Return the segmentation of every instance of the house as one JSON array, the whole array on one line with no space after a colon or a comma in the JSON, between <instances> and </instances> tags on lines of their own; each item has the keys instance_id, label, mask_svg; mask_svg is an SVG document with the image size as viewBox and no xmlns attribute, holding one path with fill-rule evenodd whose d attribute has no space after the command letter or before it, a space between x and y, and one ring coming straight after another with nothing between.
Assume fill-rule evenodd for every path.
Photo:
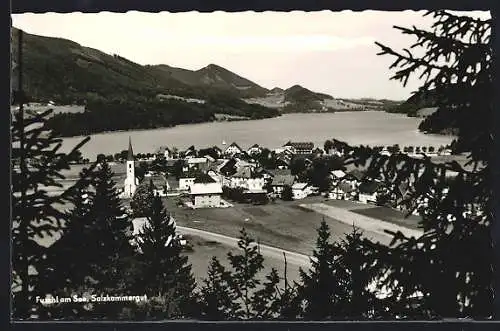
<instances>
[{"instance_id":1,"label":"house","mask_svg":"<svg viewBox=\"0 0 500 331\"><path fill-rule=\"evenodd\" d=\"M342 170L334 170L330 172L330 176L333 180L338 181L345 177L346 175L346 173Z\"/></svg>"},{"instance_id":2,"label":"house","mask_svg":"<svg viewBox=\"0 0 500 331\"><path fill-rule=\"evenodd\" d=\"M215 146L207 148L203 149L200 149L198 152L198 157L210 157L214 159L219 159L222 155L222 151L219 147Z\"/></svg>"},{"instance_id":3,"label":"house","mask_svg":"<svg viewBox=\"0 0 500 331\"><path fill-rule=\"evenodd\" d=\"M252 155L257 155L261 153L262 152L262 148L257 144L254 144L247 150L247 154L251 156Z\"/></svg>"},{"instance_id":4,"label":"house","mask_svg":"<svg viewBox=\"0 0 500 331\"><path fill-rule=\"evenodd\" d=\"M293 142L289 141L284 145L282 146L286 149L290 151L294 154L305 155L309 155L313 153L314 145L314 143L310 142Z\"/></svg>"},{"instance_id":5,"label":"house","mask_svg":"<svg viewBox=\"0 0 500 331\"><path fill-rule=\"evenodd\" d=\"M309 185L308 183L295 183L290 187L292 187L293 199L296 200L304 199L305 198L312 193L312 189Z\"/></svg>"},{"instance_id":6,"label":"house","mask_svg":"<svg viewBox=\"0 0 500 331\"><path fill-rule=\"evenodd\" d=\"M295 178L291 173L290 170L286 169L288 170L279 170L274 172L274 175L271 184L274 193L279 194L281 194L285 186L290 186L290 187L294 184Z\"/></svg>"},{"instance_id":7,"label":"house","mask_svg":"<svg viewBox=\"0 0 500 331\"><path fill-rule=\"evenodd\" d=\"M183 177L179 178L179 190L186 191L188 191L192 185L193 185L196 178L197 177L190 176L188 177Z\"/></svg>"},{"instance_id":8,"label":"house","mask_svg":"<svg viewBox=\"0 0 500 331\"><path fill-rule=\"evenodd\" d=\"M287 169L291 166L290 165L292 159L289 155L283 154L282 154L276 158L276 167L279 169Z\"/></svg>"},{"instance_id":9,"label":"house","mask_svg":"<svg viewBox=\"0 0 500 331\"><path fill-rule=\"evenodd\" d=\"M157 155L155 156L161 156L165 158L167 160L171 160L174 158L173 151L167 147L165 146L160 146L162 147L158 148L155 154Z\"/></svg>"},{"instance_id":10,"label":"house","mask_svg":"<svg viewBox=\"0 0 500 331\"><path fill-rule=\"evenodd\" d=\"M186 159L193 158L197 156L197 152L194 146L191 146L183 152L183 157Z\"/></svg>"},{"instance_id":11,"label":"house","mask_svg":"<svg viewBox=\"0 0 500 331\"><path fill-rule=\"evenodd\" d=\"M195 180L193 184L190 188L189 192L191 199L191 204L193 208L216 208L221 206L221 202L222 188L221 184L215 181L214 179L207 175L199 175Z\"/></svg>"},{"instance_id":12,"label":"house","mask_svg":"<svg viewBox=\"0 0 500 331\"><path fill-rule=\"evenodd\" d=\"M257 192L262 193L264 189L265 183L265 179L261 176L254 173L250 167L241 167L236 173L231 176L230 181L230 188L242 188L249 192Z\"/></svg>"},{"instance_id":13,"label":"house","mask_svg":"<svg viewBox=\"0 0 500 331\"><path fill-rule=\"evenodd\" d=\"M225 155L228 155L233 156L237 154L239 154L243 152L243 149L238 146L239 145L234 142L228 146L224 152Z\"/></svg>"},{"instance_id":14,"label":"house","mask_svg":"<svg viewBox=\"0 0 500 331\"><path fill-rule=\"evenodd\" d=\"M382 183L375 181L366 181L366 182L361 183L358 189L358 200L363 203L376 203L382 188Z\"/></svg>"},{"instance_id":15,"label":"house","mask_svg":"<svg viewBox=\"0 0 500 331\"><path fill-rule=\"evenodd\" d=\"M353 169L353 170L347 173L346 174L340 181L340 182L349 184L353 189L357 189L363 180L364 176L363 172L357 169Z\"/></svg>"},{"instance_id":16,"label":"house","mask_svg":"<svg viewBox=\"0 0 500 331\"><path fill-rule=\"evenodd\" d=\"M231 158L219 167L218 171L223 175L226 176L230 176L236 173L237 169L236 164L237 164L237 160L235 158Z\"/></svg>"},{"instance_id":17,"label":"house","mask_svg":"<svg viewBox=\"0 0 500 331\"><path fill-rule=\"evenodd\" d=\"M341 182L330 191L328 196L330 199L343 200L353 200L356 194L355 188L352 187L349 183Z\"/></svg>"},{"instance_id":18,"label":"house","mask_svg":"<svg viewBox=\"0 0 500 331\"><path fill-rule=\"evenodd\" d=\"M208 161L206 157L191 157L193 158L189 158L185 161L187 161L187 165L189 169L196 167L198 167L203 164L207 163Z\"/></svg>"},{"instance_id":19,"label":"house","mask_svg":"<svg viewBox=\"0 0 500 331\"><path fill-rule=\"evenodd\" d=\"M153 187L154 194L159 196L161 197L165 197L170 189L169 183L168 182L166 178L162 175L152 175L148 176L145 176L142 182L141 181L141 185L149 185Z\"/></svg>"}]
</instances>

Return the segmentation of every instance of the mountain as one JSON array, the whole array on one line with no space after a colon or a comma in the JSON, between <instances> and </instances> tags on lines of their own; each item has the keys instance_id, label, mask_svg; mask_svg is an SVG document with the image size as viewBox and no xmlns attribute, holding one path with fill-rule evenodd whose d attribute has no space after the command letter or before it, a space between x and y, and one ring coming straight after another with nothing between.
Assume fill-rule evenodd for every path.
<instances>
[{"instance_id":1,"label":"mountain","mask_svg":"<svg viewBox=\"0 0 500 331\"><path fill-rule=\"evenodd\" d=\"M142 66L117 55L109 55L98 50L82 46L67 39L43 37L24 33L23 38L23 75L25 84L24 88L28 95L37 101L45 101L52 100L60 104L81 103L87 100L94 100L118 98L153 97L158 93L188 89L183 83L160 75L156 75ZM13 27L13 57L17 58L17 38L18 30Z\"/></svg>"},{"instance_id":2,"label":"mountain","mask_svg":"<svg viewBox=\"0 0 500 331\"><path fill-rule=\"evenodd\" d=\"M409 98L405 101L401 103L393 105L389 105L386 109L387 112L394 113L403 113L408 115L412 117L419 116L419 111L423 109L427 109L434 108L436 104L436 96L434 91L430 90L430 91L416 93Z\"/></svg>"},{"instance_id":3,"label":"mountain","mask_svg":"<svg viewBox=\"0 0 500 331\"><path fill-rule=\"evenodd\" d=\"M299 103L307 103L312 102L321 101L325 99L333 99L333 97L329 95L320 93L313 92L299 85L294 85L284 91L285 101Z\"/></svg>"},{"instance_id":4,"label":"mountain","mask_svg":"<svg viewBox=\"0 0 500 331\"><path fill-rule=\"evenodd\" d=\"M193 86L150 67L140 65L117 55L110 55L95 49L85 47L66 39L45 37L24 33L22 58L24 90L31 102L47 104L51 101L57 105L85 105L85 112L55 114L50 120L51 127L63 136L82 135L108 131L165 127L181 124L195 123L218 120L218 114L230 115L221 118L257 119L280 116L277 110L245 102L237 92L241 88L248 86L248 90L259 90L257 85L252 85L238 76L220 67L210 66L201 70L198 77L205 82L211 77L221 77L233 83L235 87L232 91L222 88L221 84L204 84ZM13 28L13 59L18 55L18 30Z\"/></svg>"},{"instance_id":5,"label":"mountain","mask_svg":"<svg viewBox=\"0 0 500 331\"><path fill-rule=\"evenodd\" d=\"M224 68L214 64L209 64L209 65L201 69L195 71L163 65L149 66L147 67L161 74L166 78L172 78L185 84L194 87L207 87L229 92L230 92L241 97L261 97L266 95L269 91L255 83L232 72Z\"/></svg>"}]
</instances>

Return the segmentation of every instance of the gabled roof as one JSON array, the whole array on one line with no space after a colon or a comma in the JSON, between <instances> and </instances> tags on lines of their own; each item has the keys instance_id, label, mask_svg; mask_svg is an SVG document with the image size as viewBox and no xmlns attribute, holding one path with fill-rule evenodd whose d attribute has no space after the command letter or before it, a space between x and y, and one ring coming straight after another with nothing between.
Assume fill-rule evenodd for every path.
<instances>
[{"instance_id":1,"label":"gabled roof","mask_svg":"<svg viewBox=\"0 0 500 331\"><path fill-rule=\"evenodd\" d=\"M236 170L235 168L237 161L233 158L229 160L218 170L221 172L221 173L229 175L233 174Z\"/></svg>"},{"instance_id":2,"label":"gabled roof","mask_svg":"<svg viewBox=\"0 0 500 331\"><path fill-rule=\"evenodd\" d=\"M303 149L312 150L314 147L314 143L310 142L293 142L289 141L284 145L282 146L284 147L288 146L297 149Z\"/></svg>"},{"instance_id":3,"label":"gabled roof","mask_svg":"<svg viewBox=\"0 0 500 331\"><path fill-rule=\"evenodd\" d=\"M269 174L275 177L276 176L284 176L291 175L291 170L289 169L273 169L271 170L266 170Z\"/></svg>"},{"instance_id":4,"label":"gabled roof","mask_svg":"<svg viewBox=\"0 0 500 331\"><path fill-rule=\"evenodd\" d=\"M338 178L342 178L346 176L346 173L344 171L340 170L333 170L335 171L331 171L331 173L334 177Z\"/></svg>"},{"instance_id":5,"label":"gabled roof","mask_svg":"<svg viewBox=\"0 0 500 331\"><path fill-rule=\"evenodd\" d=\"M221 184L216 182L211 182L213 183L194 183L190 188L190 194L192 195L213 194L222 194L222 188Z\"/></svg>"},{"instance_id":6,"label":"gabled roof","mask_svg":"<svg viewBox=\"0 0 500 331\"><path fill-rule=\"evenodd\" d=\"M354 169L346 174L346 175L354 178L358 180L362 180L364 177L364 173L358 169Z\"/></svg>"},{"instance_id":7,"label":"gabled roof","mask_svg":"<svg viewBox=\"0 0 500 331\"><path fill-rule=\"evenodd\" d=\"M250 167L239 167L241 168L237 169L236 173L233 174L232 177L237 178L252 178L252 172Z\"/></svg>"},{"instance_id":8,"label":"gabled roof","mask_svg":"<svg viewBox=\"0 0 500 331\"><path fill-rule=\"evenodd\" d=\"M243 151L243 149L235 142L231 143L226 149L226 150L231 147L235 147L239 149L241 151Z\"/></svg>"},{"instance_id":9,"label":"gabled roof","mask_svg":"<svg viewBox=\"0 0 500 331\"><path fill-rule=\"evenodd\" d=\"M214 183L216 182L212 177L207 174L201 174L197 176L194 181L195 184L205 184Z\"/></svg>"},{"instance_id":10,"label":"gabled roof","mask_svg":"<svg viewBox=\"0 0 500 331\"><path fill-rule=\"evenodd\" d=\"M292 185L292 189L298 190L302 190L306 188L309 184L307 183L295 183Z\"/></svg>"},{"instance_id":11,"label":"gabled roof","mask_svg":"<svg viewBox=\"0 0 500 331\"><path fill-rule=\"evenodd\" d=\"M144 178L144 179L141 183L141 185L149 185L152 183L155 188L161 188L166 185L167 185L167 179L162 175L152 175L154 176L149 176Z\"/></svg>"},{"instance_id":12,"label":"gabled roof","mask_svg":"<svg viewBox=\"0 0 500 331\"><path fill-rule=\"evenodd\" d=\"M294 182L295 179L293 175L276 175L273 177L272 186L292 186Z\"/></svg>"},{"instance_id":13,"label":"gabled roof","mask_svg":"<svg viewBox=\"0 0 500 331\"><path fill-rule=\"evenodd\" d=\"M363 182L359 187L359 192L362 193L368 194L372 194L378 191L382 186L383 185L379 182L373 181L366 181L368 182Z\"/></svg>"}]
</instances>

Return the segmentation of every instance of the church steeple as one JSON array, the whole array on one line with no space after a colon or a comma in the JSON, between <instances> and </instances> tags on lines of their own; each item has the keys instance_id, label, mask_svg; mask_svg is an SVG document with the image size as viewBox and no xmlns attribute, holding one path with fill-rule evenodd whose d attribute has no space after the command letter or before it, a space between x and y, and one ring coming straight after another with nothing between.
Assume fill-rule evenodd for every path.
<instances>
[{"instance_id":1,"label":"church steeple","mask_svg":"<svg viewBox=\"0 0 500 331\"><path fill-rule=\"evenodd\" d=\"M134 156L132 147L131 138L129 135L129 141L128 154L127 161L134 161Z\"/></svg>"}]
</instances>

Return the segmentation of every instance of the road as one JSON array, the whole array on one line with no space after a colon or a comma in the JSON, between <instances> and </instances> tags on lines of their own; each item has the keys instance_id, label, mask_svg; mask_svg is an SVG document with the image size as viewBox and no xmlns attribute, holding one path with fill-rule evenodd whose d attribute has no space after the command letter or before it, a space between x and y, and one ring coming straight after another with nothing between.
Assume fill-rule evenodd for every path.
<instances>
[{"instance_id":1,"label":"road","mask_svg":"<svg viewBox=\"0 0 500 331\"><path fill-rule=\"evenodd\" d=\"M287 263L304 269L308 271L311 265L309 256L289 251L266 245L260 244L260 252L264 257L273 258L283 258L283 253L285 253L287 259ZM219 234L197 229L186 227L176 226L177 231L184 235L195 235L203 238L207 240L215 241L231 247L238 247L238 238L235 238ZM377 297L384 298L389 292L383 287L380 291L376 286L376 282L372 282L367 287L367 289L376 293Z\"/></svg>"},{"instance_id":2,"label":"road","mask_svg":"<svg viewBox=\"0 0 500 331\"><path fill-rule=\"evenodd\" d=\"M260 253L265 257L280 259L284 258L283 257L283 252L286 255L287 263L303 268L307 270L310 266L310 260L309 256L302 254L297 253L266 245L260 244ZM207 240L215 241L228 246L237 248L239 239L219 234L197 229L187 227L177 226L177 230L182 234L187 235L195 235L203 238Z\"/></svg>"}]
</instances>

